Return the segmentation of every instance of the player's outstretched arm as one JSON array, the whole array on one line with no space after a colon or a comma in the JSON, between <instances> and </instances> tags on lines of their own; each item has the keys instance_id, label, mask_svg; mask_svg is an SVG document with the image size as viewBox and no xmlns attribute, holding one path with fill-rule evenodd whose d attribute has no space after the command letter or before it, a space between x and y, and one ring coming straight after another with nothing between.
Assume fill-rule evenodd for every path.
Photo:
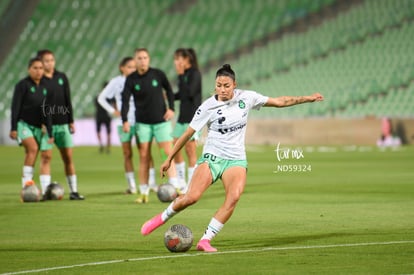
<instances>
[{"instance_id":1,"label":"player's outstretched arm","mask_svg":"<svg viewBox=\"0 0 414 275\"><path fill-rule=\"evenodd\" d=\"M194 135L195 131L195 130L190 127L188 127L184 133L178 139L174 145L172 151L162 165L160 169L161 177L164 177L166 172L170 167L170 165L175 156L184 146L190 138Z\"/></svg>"},{"instance_id":2,"label":"player's outstretched arm","mask_svg":"<svg viewBox=\"0 0 414 275\"><path fill-rule=\"evenodd\" d=\"M307 96L284 96L273 98L269 98L267 102L266 102L264 106L269 107L278 107L278 108L282 107L286 107L304 103L319 101L323 101L323 96L319 93L314 93L314 94Z\"/></svg>"}]
</instances>

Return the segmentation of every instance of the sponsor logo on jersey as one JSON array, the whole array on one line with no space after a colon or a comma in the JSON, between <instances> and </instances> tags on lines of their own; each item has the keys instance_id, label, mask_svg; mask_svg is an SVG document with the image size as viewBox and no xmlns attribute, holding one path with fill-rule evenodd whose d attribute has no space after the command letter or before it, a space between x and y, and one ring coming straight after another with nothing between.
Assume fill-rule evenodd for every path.
<instances>
[{"instance_id":1,"label":"sponsor logo on jersey","mask_svg":"<svg viewBox=\"0 0 414 275\"><path fill-rule=\"evenodd\" d=\"M222 134L230 133L236 131L243 129L246 125L246 123L242 124L237 126L235 126L228 128L226 128L218 129L218 133L219 132Z\"/></svg>"}]
</instances>

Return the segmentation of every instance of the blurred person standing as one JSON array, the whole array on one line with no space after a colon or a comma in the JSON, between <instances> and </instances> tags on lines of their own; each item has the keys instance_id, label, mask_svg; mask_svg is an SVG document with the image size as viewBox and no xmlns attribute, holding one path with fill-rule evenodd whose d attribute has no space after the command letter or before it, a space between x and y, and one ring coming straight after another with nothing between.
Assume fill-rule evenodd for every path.
<instances>
[{"instance_id":1,"label":"blurred person standing","mask_svg":"<svg viewBox=\"0 0 414 275\"><path fill-rule=\"evenodd\" d=\"M150 56L148 50L144 48L139 48L135 50L134 58L136 63L136 71L130 74L126 79L125 86L122 95L122 106L121 113L123 124L123 131L127 133L131 131L131 126L128 121L128 116L130 97L133 97L135 109L136 128L136 132L139 138L139 144L140 166L139 164L140 195L136 201L138 203L147 203L150 189L148 183L149 178L148 174L151 152L151 144L154 137L161 152L163 161L171 151L172 147L172 133L171 120L174 116L174 95L170 84L164 72L158 69L150 67ZM175 167L168 172L169 182L178 189L180 189L176 175ZM164 90L168 104L165 101Z\"/></svg>"},{"instance_id":2,"label":"blurred person standing","mask_svg":"<svg viewBox=\"0 0 414 275\"><path fill-rule=\"evenodd\" d=\"M202 100L202 79L200 71L198 67L197 57L193 48L178 48L174 54L174 63L178 78L178 91L175 95L175 99L180 101L180 109L178 119L173 132L174 145L178 139L186 130ZM186 183L191 181L197 159L196 148L199 137L199 133L195 133L185 145L185 150L188 163L188 176L186 181L185 168L185 162L181 151L178 151L174 159L177 173L178 179Z\"/></svg>"},{"instance_id":3,"label":"blurred person standing","mask_svg":"<svg viewBox=\"0 0 414 275\"><path fill-rule=\"evenodd\" d=\"M99 152L102 153L105 151L109 154L110 153L111 141L111 122L112 118L110 114L106 109L102 107L102 106L98 101L99 94L95 99L95 113L96 131L97 137L99 144ZM102 126L104 126L106 131L106 145L104 145L101 134ZM106 100L108 104L113 106L114 104L114 99L112 98L108 98L110 99L106 99ZM108 85L108 81L105 81L102 86L103 89Z\"/></svg>"},{"instance_id":4,"label":"blurred person standing","mask_svg":"<svg viewBox=\"0 0 414 275\"><path fill-rule=\"evenodd\" d=\"M53 95L53 103L50 110L52 117L54 142L59 150L64 166L66 178L70 191L70 200L84 200L84 197L78 193L78 184L77 177L73 160L73 140L72 135L75 131L71 98L70 85L66 74L55 69L56 63L54 53L50 50L45 49L37 51L37 56L42 60L45 71L44 77L48 88ZM53 144L47 144L44 140L40 148L41 152L42 165L46 166L49 173L44 175L41 181L42 186L48 186L51 182L50 166L51 158L51 151Z\"/></svg>"},{"instance_id":5,"label":"blurred person standing","mask_svg":"<svg viewBox=\"0 0 414 275\"><path fill-rule=\"evenodd\" d=\"M47 90L46 81L44 78L44 67L41 59L37 57L29 60L28 67L28 76L20 80L15 87L11 107L11 129L9 135L11 139L15 140L25 148L25 155L22 174L22 187L24 187L25 183L33 179L35 163L43 137L44 136L49 144L53 144L52 127L52 119L48 109L53 101L52 94ZM41 166L39 175L43 175L47 173L46 168ZM42 194L47 190L42 185Z\"/></svg>"},{"instance_id":6,"label":"blurred person standing","mask_svg":"<svg viewBox=\"0 0 414 275\"><path fill-rule=\"evenodd\" d=\"M98 96L98 102L102 108L104 108L108 113L117 118L116 121L118 133L122 146L124 161L125 177L128 184L128 189L126 190L126 194L136 194L137 192L134 169L133 162L132 142L134 137L139 151L139 140L135 128L135 108L133 98L130 96L130 107L127 116L130 127L130 131L125 133L122 129L122 121L120 112L122 104L122 96L121 94L124 88L125 81L127 76L136 70L135 61L133 57L124 57L119 64L119 69L121 74L111 79ZM155 180L155 172L153 164L152 156L150 160L149 181L149 185L152 190L157 191L157 186ZM108 100L114 98L115 100L115 106L108 103Z\"/></svg>"}]
</instances>

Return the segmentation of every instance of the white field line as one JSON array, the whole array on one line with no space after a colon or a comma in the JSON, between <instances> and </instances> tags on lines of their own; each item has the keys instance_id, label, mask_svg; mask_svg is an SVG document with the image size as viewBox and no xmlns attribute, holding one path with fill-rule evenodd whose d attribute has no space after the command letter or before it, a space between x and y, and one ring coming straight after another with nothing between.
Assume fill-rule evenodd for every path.
<instances>
[{"instance_id":1,"label":"white field line","mask_svg":"<svg viewBox=\"0 0 414 275\"><path fill-rule=\"evenodd\" d=\"M304 246L282 247L270 247L254 249L238 250L234 250L211 253L202 252L191 254L187 253L177 254L165 256L156 256L139 258L135 258L119 260L114 260L88 263L54 267L20 271L14 272L4 273L0 274L1 275L9 275L22 274L43 272L64 269L68 269L80 267L92 266L109 264L113 264L125 262L144 261L150 261L160 259L166 259L186 257L209 256L219 255L226 254L232 254L249 253L256 252L277 251L294 250L319 249L349 247L374 246L392 245L399 244L409 244L414 243L414 240L408 240L404 241L375 242L363 243L341 244L324 245Z\"/></svg>"}]
</instances>

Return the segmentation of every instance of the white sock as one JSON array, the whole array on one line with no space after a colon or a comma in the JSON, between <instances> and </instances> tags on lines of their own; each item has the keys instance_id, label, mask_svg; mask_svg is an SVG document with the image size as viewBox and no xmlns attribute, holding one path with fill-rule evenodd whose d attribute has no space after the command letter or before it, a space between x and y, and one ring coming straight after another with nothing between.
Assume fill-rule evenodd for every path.
<instances>
[{"instance_id":1,"label":"white sock","mask_svg":"<svg viewBox=\"0 0 414 275\"><path fill-rule=\"evenodd\" d=\"M155 177L155 168L150 168L149 171L149 185L151 186L156 184Z\"/></svg>"},{"instance_id":2,"label":"white sock","mask_svg":"<svg viewBox=\"0 0 414 275\"><path fill-rule=\"evenodd\" d=\"M163 211L161 215L161 219L165 222L171 218L176 214L179 212L174 211L173 208L173 203L175 202L171 202L169 206Z\"/></svg>"},{"instance_id":3,"label":"white sock","mask_svg":"<svg viewBox=\"0 0 414 275\"><path fill-rule=\"evenodd\" d=\"M195 169L195 167L188 167L188 181L186 182L190 183Z\"/></svg>"},{"instance_id":4,"label":"white sock","mask_svg":"<svg viewBox=\"0 0 414 275\"><path fill-rule=\"evenodd\" d=\"M176 177L171 177L168 182L174 186L176 188L180 188L178 178Z\"/></svg>"},{"instance_id":5,"label":"white sock","mask_svg":"<svg viewBox=\"0 0 414 275\"><path fill-rule=\"evenodd\" d=\"M77 176L75 175L70 175L66 177L68 185L71 191L71 192L76 193L77 191Z\"/></svg>"},{"instance_id":6,"label":"white sock","mask_svg":"<svg viewBox=\"0 0 414 275\"><path fill-rule=\"evenodd\" d=\"M49 175L40 175L39 177L41 188L42 195L44 195L47 189L47 188L51 182L51 176Z\"/></svg>"},{"instance_id":7,"label":"white sock","mask_svg":"<svg viewBox=\"0 0 414 275\"><path fill-rule=\"evenodd\" d=\"M144 184L142 182L139 186L140 194L145 195L149 195L150 188L149 188L148 184Z\"/></svg>"},{"instance_id":8,"label":"white sock","mask_svg":"<svg viewBox=\"0 0 414 275\"><path fill-rule=\"evenodd\" d=\"M212 240L220 231L223 228L224 224L223 224L213 217L210 222L202 238L200 239L205 239Z\"/></svg>"},{"instance_id":9,"label":"white sock","mask_svg":"<svg viewBox=\"0 0 414 275\"><path fill-rule=\"evenodd\" d=\"M125 176L127 180L129 189L132 191L136 191L136 185L135 176L134 172L127 172L126 171Z\"/></svg>"},{"instance_id":10,"label":"white sock","mask_svg":"<svg viewBox=\"0 0 414 275\"><path fill-rule=\"evenodd\" d=\"M177 171L177 176L180 181L185 181L185 162L180 162L182 163L175 163L176 173Z\"/></svg>"},{"instance_id":11,"label":"white sock","mask_svg":"<svg viewBox=\"0 0 414 275\"><path fill-rule=\"evenodd\" d=\"M34 167L30 166L23 166L22 185L22 187L24 187L26 182L32 180L33 178Z\"/></svg>"}]
</instances>

